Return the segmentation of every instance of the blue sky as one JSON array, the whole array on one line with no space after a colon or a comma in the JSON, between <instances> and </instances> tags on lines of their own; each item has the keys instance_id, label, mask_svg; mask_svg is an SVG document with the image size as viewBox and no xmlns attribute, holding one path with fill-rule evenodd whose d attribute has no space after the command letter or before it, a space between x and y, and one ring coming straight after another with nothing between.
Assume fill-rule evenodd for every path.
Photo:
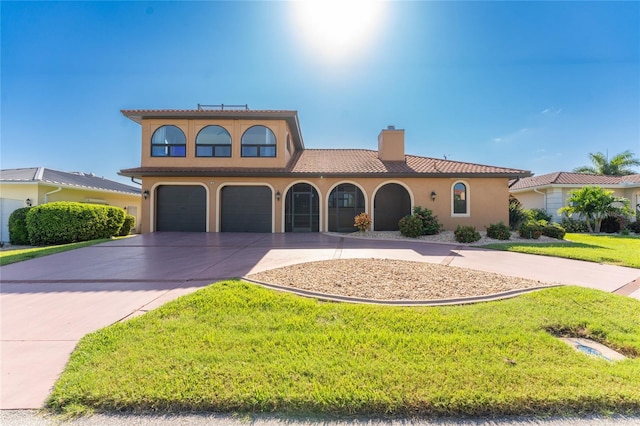
<instances>
[{"instance_id":1,"label":"blue sky","mask_svg":"<svg viewBox=\"0 0 640 426\"><path fill-rule=\"evenodd\" d=\"M640 2L387 2L360 39L343 33L346 17L350 28L371 11L364 7L349 17L343 4L328 18L318 12L310 19L297 12L296 4L284 2L1 2L1 168L44 166L60 170L92 172L113 180L130 182L117 174L119 169L140 166L140 127L121 115L120 109L193 109L199 104L248 104L251 109L297 109L306 148L377 148L377 134L389 124L405 130L406 152L410 154L531 170L536 174L568 170L589 163L588 152L619 153L627 149L640 156ZM343 36L337 40L311 35L313 28L332 36Z\"/></svg>"}]
</instances>

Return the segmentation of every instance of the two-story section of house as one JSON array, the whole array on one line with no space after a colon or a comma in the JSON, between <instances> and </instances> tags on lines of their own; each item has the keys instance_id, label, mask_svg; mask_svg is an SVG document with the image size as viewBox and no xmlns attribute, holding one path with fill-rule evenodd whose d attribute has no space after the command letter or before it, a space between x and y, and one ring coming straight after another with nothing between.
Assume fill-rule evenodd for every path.
<instances>
[{"instance_id":1,"label":"two-story section of house","mask_svg":"<svg viewBox=\"0 0 640 426\"><path fill-rule=\"evenodd\" d=\"M390 126L379 133L377 150L357 149L305 149L297 112L279 110L209 109L200 107L193 110L123 110L123 115L141 125L142 151L140 167L121 170L120 175L141 179L143 197L141 213L141 232L148 232L350 232L355 231L354 216L366 211L372 217L372 230L397 230L399 220L418 206L431 209L448 231L460 225L472 225L479 229L500 221L508 222L509 180L532 175L530 171L409 155L405 154L404 131Z\"/></svg>"}]
</instances>

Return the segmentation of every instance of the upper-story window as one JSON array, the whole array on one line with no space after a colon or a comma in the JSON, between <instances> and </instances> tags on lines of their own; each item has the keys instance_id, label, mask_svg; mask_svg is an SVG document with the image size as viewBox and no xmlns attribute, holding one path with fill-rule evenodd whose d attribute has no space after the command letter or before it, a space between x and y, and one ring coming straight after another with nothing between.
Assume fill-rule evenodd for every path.
<instances>
[{"instance_id":1,"label":"upper-story window","mask_svg":"<svg viewBox=\"0 0 640 426\"><path fill-rule=\"evenodd\" d=\"M468 189L466 184L462 182L456 182L453 186L453 205L452 214L467 215L469 211L468 206Z\"/></svg>"},{"instance_id":2,"label":"upper-story window","mask_svg":"<svg viewBox=\"0 0 640 426\"><path fill-rule=\"evenodd\" d=\"M231 137L228 131L223 127L216 125L210 125L201 129L196 138L196 157L231 157Z\"/></svg>"},{"instance_id":3,"label":"upper-story window","mask_svg":"<svg viewBox=\"0 0 640 426\"><path fill-rule=\"evenodd\" d=\"M265 126L258 125L249 128L243 133L241 144L242 147L241 152L242 157L276 157L276 138L273 132Z\"/></svg>"},{"instance_id":4,"label":"upper-story window","mask_svg":"<svg viewBox=\"0 0 640 426\"><path fill-rule=\"evenodd\" d=\"M171 125L166 125L158 128L153 134L151 144L151 157L186 157L186 139L184 133L178 127Z\"/></svg>"}]
</instances>

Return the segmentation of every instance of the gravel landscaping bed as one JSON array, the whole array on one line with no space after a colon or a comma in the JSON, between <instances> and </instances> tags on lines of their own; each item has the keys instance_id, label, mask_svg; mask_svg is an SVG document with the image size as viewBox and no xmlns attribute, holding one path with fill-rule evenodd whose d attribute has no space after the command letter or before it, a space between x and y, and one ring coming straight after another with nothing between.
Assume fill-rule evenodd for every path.
<instances>
[{"instance_id":1,"label":"gravel landscaping bed","mask_svg":"<svg viewBox=\"0 0 640 426\"><path fill-rule=\"evenodd\" d=\"M246 278L256 281L301 289L326 294L378 300L433 300L490 295L518 289L527 289L548 285L539 281L437 264L386 259L337 259L299 264L250 275Z\"/></svg>"},{"instance_id":2,"label":"gravel landscaping bed","mask_svg":"<svg viewBox=\"0 0 640 426\"><path fill-rule=\"evenodd\" d=\"M539 281L437 264L385 259L338 259L333 260L305 263L266 271L248 276L251 280L326 294L378 300L433 300L491 295L514 290L534 288L549 285ZM334 234L343 237L389 239L406 239L410 241L420 241L460 245L479 245L505 241L486 238L486 232L480 232L482 238L477 243L463 244L456 242L453 231L446 231L436 235L408 238L395 231L368 231L363 233L343 234ZM538 240L521 239L515 233L508 242L562 242L562 241L543 236Z\"/></svg>"}]
</instances>

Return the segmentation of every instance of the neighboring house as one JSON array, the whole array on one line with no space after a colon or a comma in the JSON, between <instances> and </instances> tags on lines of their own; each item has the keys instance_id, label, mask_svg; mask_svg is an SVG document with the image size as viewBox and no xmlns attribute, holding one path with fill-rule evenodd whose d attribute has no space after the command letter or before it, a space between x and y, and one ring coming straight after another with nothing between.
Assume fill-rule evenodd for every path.
<instances>
[{"instance_id":1,"label":"neighboring house","mask_svg":"<svg viewBox=\"0 0 640 426\"><path fill-rule=\"evenodd\" d=\"M199 109L193 110L123 110L123 115L141 125L142 155L140 167L121 170L120 175L142 179L143 200L141 221L143 233L159 231L230 232L355 232L354 216L364 211L371 214L373 230L397 230L399 220L419 205L432 210L448 231L460 225L474 225L479 229L499 221L508 222L508 180L532 175L529 171L431 158L405 155L404 131L389 126L378 136L378 150L356 149L305 149L296 111Z\"/></svg>"},{"instance_id":2,"label":"neighboring house","mask_svg":"<svg viewBox=\"0 0 640 426\"><path fill-rule=\"evenodd\" d=\"M587 186L598 186L613 191L615 196L629 199L636 212L640 212L640 174L621 176L612 176L594 175L566 172L556 172L543 175L524 178L511 183L510 191L521 203L524 208L531 209L543 209L552 215L554 221L560 221L561 217L558 213L558 209L567 205L567 201L571 191Z\"/></svg>"},{"instance_id":3,"label":"neighboring house","mask_svg":"<svg viewBox=\"0 0 640 426\"><path fill-rule=\"evenodd\" d=\"M9 169L0 170L0 196L1 232L0 239L4 242L9 241L8 224L8 218L13 211L19 208L57 201L70 201L118 206L126 209L128 213L136 217L136 223L138 223L141 200L140 189L90 174L78 172L64 172L41 167Z\"/></svg>"}]
</instances>

